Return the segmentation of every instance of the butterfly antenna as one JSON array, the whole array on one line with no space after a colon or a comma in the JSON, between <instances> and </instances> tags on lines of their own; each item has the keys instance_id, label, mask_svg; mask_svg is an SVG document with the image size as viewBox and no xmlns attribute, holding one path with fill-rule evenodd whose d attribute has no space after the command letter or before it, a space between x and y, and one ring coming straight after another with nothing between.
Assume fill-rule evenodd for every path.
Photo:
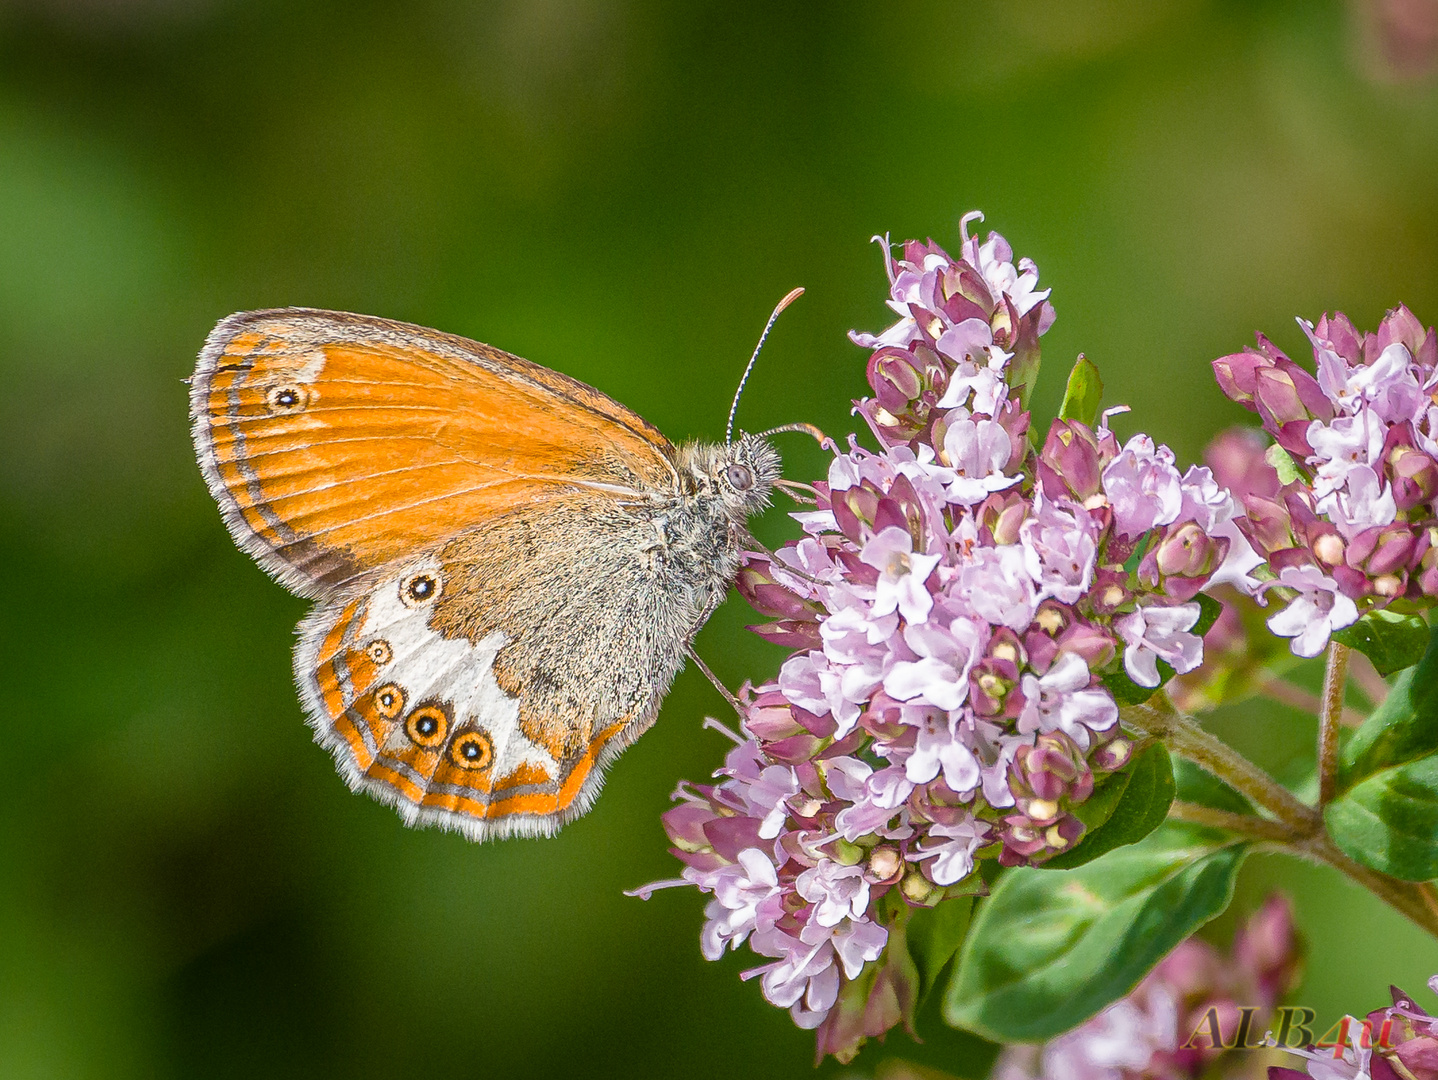
<instances>
[{"instance_id":1,"label":"butterfly antenna","mask_svg":"<svg viewBox=\"0 0 1438 1080\"><path fill-rule=\"evenodd\" d=\"M807 434L814 438L823 446L831 440L815 425L803 422L796 422L769 429L760 433L756 437L765 438L771 435L788 432L797 432Z\"/></svg>"},{"instance_id":2,"label":"butterfly antenna","mask_svg":"<svg viewBox=\"0 0 1438 1080\"><path fill-rule=\"evenodd\" d=\"M795 300L805 292L801 286L792 290L778 303L768 320L749 362L742 376L732 403L726 426L726 445L731 444L734 419L742 392L767 337L781 312Z\"/></svg>"}]
</instances>

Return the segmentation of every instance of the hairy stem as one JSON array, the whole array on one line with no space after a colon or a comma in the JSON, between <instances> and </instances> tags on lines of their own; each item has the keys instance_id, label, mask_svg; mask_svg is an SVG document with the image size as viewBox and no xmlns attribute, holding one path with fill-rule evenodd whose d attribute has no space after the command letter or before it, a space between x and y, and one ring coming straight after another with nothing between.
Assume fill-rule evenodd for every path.
<instances>
[{"instance_id":1,"label":"hairy stem","mask_svg":"<svg viewBox=\"0 0 1438 1080\"><path fill-rule=\"evenodd\" d=\"M1208 827L1219 828L1241 835L1287 844L1295 839L1294 831L1282 823L1266 818L1222 810L1199 804L1177 800L1170 805L1169 819Z\"/></svg>"},{"instance_id":2,"label":"hairy stem","mask_svg":"<svg viewBox=\"0 0 1438 1080\"><path fill-rule=\"evenodd\" d=\"M1123 722L1165 742L1171 750L1185 757L1234 788L1271 814L1297 835L1309 835L1321 828L1321 819L1316 810L1306 805L1270 776L1224 743L1177 712L1165 693L1158 693L1147 703L1123 709Z\"/></svg>"},{"instance_id":3,"label":"hairy stem","mask_svg":"<svg viewBox=\"0 0 1438 1080\"><path fill-rule=\"evenodd\" d=\"M1277 849L1333 867L1389 904L1419 926L1438 938L1438 896L1432 885L1399 881L1356 862L1337 847L1324 828L1321 811L1304 803L1257 766L1177 712L1165 693L1157 694L1146 704L1125 708L1122 713L1124 724L1164 741L1173 752L1187 758L1226 783L1274 816L1275 820L1176 801L1169 812L1174 819L1222 829L1276 844Z\"/></svg>"},{"instance_id":4,"label":"hairy stem","mask_svg":"<svg viewBox=\"0 0 1438 1080\"><path fill-rule=\"evenodd\" d=\"M1318 757L1319 791L1318 805L1321 810L1335 795L1339 745L1338 738L1349 663L1350 648L1335 641L1329 645L1319 718Z\"/></svg>"}]
</instances>

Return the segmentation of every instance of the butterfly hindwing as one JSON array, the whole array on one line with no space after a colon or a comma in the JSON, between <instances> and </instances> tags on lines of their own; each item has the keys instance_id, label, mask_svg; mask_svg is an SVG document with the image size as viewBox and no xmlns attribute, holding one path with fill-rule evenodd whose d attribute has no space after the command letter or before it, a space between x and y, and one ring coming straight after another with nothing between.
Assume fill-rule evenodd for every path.
<instances>
[{"instance_id":1,"label":"butterfly hindwing","mask_svg":"<svg viewBox=\"0 0 1438 1080\"><path fill-rule=\"evenodd\" d=\"M499 835L549 834L586 810L598 792L604 766L649 726L679 661L687 630L688 609L663 614L653 627L654 599L647 596L642 576L613 557L642 538L642 520L593 529L577 542L551 519L537 541L532 507L463 534L436 552L385 574L361 595L324 604L303 623L296 658L297 679L318 739L332 751L348 783L396 806L408 822L434 822L478 839ZM526 543L529 557L516 557Z\"/></svg>"}]
</instances>

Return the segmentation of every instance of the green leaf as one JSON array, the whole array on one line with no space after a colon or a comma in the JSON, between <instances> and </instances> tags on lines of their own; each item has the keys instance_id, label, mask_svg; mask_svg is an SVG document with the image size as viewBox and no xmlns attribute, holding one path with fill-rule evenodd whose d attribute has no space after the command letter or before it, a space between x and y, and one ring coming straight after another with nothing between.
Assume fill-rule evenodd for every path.
<instances>
[{"instance_id":1,"label":"green leaf","mask_svg":"<svg viewBox=\"0 0 1438 1080\"><path fill-rule=\"evenodd\" d=\"M1101 681L1120 707L1141 704L1149 700L1158 688L1143 687L1133 681L1123 669L1103 675Z\"/></svg>"},{"instance_id":2,"label":"green leaf","mask_svg":"<svg viewBox=\"0 0 1438 1080\"><path fill-rule=\"evenodd\" d=\"M1134 762L1130 762L1128 767L1104 777L1096 783L1088 799L1072 808L1072 812L1085 826L1085 838L1108 821L1118 807L1132 779Z\"/></svg>"},{"instance_id":3,"label":"green leaf","mask_svg":"<svg viewBox=\"0 0 1438 1080\"><path fill-rule=\"evenodd\" d=\"M1200 616L1189 632L1201 637L1205 636L1222 614L1224 609L1223 604L1215 598L1203 593L1198 593L1195 598L1200 607Z\"/></svg>"},{"instance_id":4,"label":"green leaf","mask_svg":"<svg viewBox=\"0 0 1438 1080\"><path fill-rule=\"evenodd\" d=\"M1080 354L1071 370L1059 414L1061 419L1079 421L1091 428L1095 426L1098 418L1103 386L1096 366Z\"/></svg>"},{"instance_id":5,"label":"green leaf","mask_svg":"<svg viewBox=\"0 0 1438 1080\"><path fill-rule=\"evenodd\" d=\"M1370 659L1381 675L1386 676L1419 663L1423 658L1430 642L1430 629L1419 615L1405 615L1386 610L1370 612L1348 627L1333 633L1333 640L1362 652Z\"/></svg>"},{"instance_id":6,"label":"green leaf","mask_svg":"<svg viewBox=\"0 0 1438 1080\"><path fill-rule=\"evenodd\" d=\"M1148 549L1154 541L1157 531L1151 529L1141 535L1123 565L1124 570L1131 574L1136 571Z\"/></svg>"},{"instance_id":7,"label":"green leaf","mask_svg":"<svg viewBox=\"0 0 1438 1080\"><path fill-rule=\"evenodd\" d=\"M935 985L944 967L959 952L969 928L974 898L967 895L942 901L932 908L917 908L912 912L907 925L908 945L919 974L920 987L919 996L921 1001Z\"/></svg>"},{"instance_id":8,"label":"green leaf","mask_svg":"<svg viewBox=\"0 0 1438 1080\"><path fill-rule=\"evenodd\" d=\"M1167 750L1162 744L1154 743L1140 753L1124 772L1115 774L1096 788L1094 794L1074 812L1090 829L1075 848L1047 860L1041 868L1047 870L1069 869L1086 864L1117 848L1137 843L1155 830L1164 821L1175 794L1175 784L1172 763ZM1119 797L1103 820L1092 823L1083 811L1098 799L1103 788L1121 777L1127 777Z\"/></svg>"},{"instance_id":9,"label":"green leaf","mask_svg":"<svg viewBox=\"0 0 1438 1080\"><path fill-rule=\"evenodd\" d=\"M943 1006L946 1021L1001 1042L1038 1042L1070 1029L1129 992L1166 953L1229 905L1236 875L1249 849L1245 843L1216 843L1207 833L1170 822L1136 845L1122 847L1078 869L1054 871L1020 867L1005 874L976 914Z\"/></svg>"},{"instance_id":10,"label":"green leaf","mask_svg":"<svg viewBox=\"0 0 1438 1080\"><path fill-rule=\"evenodd\" d=\"M1430 755L1381 771L1360 782L1325 809L1325 822L1335 843L1354 860L1383 873L1407 881L1427 881L1438 877L1438 756Z\"/></svg>"},{"instance_id":11,"label":"green leaf","mask_svg":"<svg viewBox=\"0 0 1438 1080\"><path fill-rule=\"evenodd\" d=\"M1293 459L1283 447L1275 443L1269 446L1264 455L1266 462L1276 470L1280 483L1286 485L1298 478L1300 474L1297 466Z\"/></svg>"},{"instance_id":12,"label":"green leaf","mask_svg":"<svg viewBox=\"0 0 1438 1080\"><path fill-rule=\"evenodd\" d=\"M1339 771L1339 791L1344 790L1385 768L1402 764L1438 750L1438 629L1429 635L1427 648L1420 662L1400 675L1384 701L1357 730L1343 748Z\"/></svg>"}]
</instances>

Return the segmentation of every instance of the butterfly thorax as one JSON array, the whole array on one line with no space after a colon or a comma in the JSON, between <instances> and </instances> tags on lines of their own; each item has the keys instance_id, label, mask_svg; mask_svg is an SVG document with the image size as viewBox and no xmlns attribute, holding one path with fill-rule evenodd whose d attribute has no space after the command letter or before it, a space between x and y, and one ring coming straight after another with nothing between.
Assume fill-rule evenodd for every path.
<instances>
[{"instance_id":1,"label":"butterfly thorax","mask_svg":"<svg viewBox=\"0 0 1438 1080\"><path fill-rule=\"evenodd\" d=\"M766 507L781 466L777 452L765 441L755 437L743 437L731 444L692 443L682 446L674 457L679 479L678 496L653 509L656 536L654 545L648 549L650 573L668 589L688 592L696 628L723 597L739 568L742 547L748 537L748 517Z\"/></svg>"}]
</instances>

